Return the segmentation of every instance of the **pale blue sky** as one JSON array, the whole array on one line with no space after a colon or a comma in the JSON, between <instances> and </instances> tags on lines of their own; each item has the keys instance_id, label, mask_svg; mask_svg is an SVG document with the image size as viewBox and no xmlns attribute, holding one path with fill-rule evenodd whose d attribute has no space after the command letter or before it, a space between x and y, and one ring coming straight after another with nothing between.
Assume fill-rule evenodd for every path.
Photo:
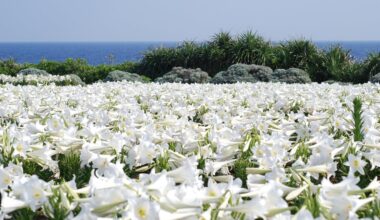
<instances>
[{"instance_id":1,"label":"pale blue sky","mask_svg":"<svg viewBox=\"0 0 380 220\"><path fill-rule=\"evenodd\" d=\"M375 0L0 0L0 42L9 41L153 41L206 40L215 33L222 30L239 33L249 29L257 32L267 38L275 41L301 37L316 40L380 40L380 0Z\"/></svg>"}]
</instances>

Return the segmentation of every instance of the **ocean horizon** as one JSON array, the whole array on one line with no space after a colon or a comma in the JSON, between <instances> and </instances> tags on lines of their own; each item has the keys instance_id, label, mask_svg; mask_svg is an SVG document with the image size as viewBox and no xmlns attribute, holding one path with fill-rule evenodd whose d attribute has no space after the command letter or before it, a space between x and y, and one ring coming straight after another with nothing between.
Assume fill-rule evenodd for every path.
<instances>
[{"instance_id":1,"label":"ocean horizon","mask_svg":"<svg viewBox=\"0 0 380 220\"><path fill-rule=\"evenodd\" d=\"M168 42L0 42L0 60L13 59L20 63L37 63L44 59L55 61L63 61L69 58L77 59L78 58L85 59L90 65L111 64L117 64L129 61L137 61L141 59L145 51L159 47L174 47L182 42L166 41ZM353 57L358 60L364 60L370 52L380 52L380 41L315 41L314 43L321 49L327 50L332 45L340 45L344 48L350 50Z\"/></svg>"}]
</instances>

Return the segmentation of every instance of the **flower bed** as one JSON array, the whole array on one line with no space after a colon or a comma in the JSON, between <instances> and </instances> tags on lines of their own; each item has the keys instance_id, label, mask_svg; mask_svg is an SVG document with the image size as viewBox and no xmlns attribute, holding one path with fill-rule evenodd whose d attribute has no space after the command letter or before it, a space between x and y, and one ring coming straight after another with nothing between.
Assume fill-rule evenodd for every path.
<instances>
[{"instance_id":1,"label":"flower bed","mask_svg":"<svg viewBox=\"0 0 380 220\"><path fill-rule=\"evenodd\" d=\"M378 180L380 173L380 134L379 130L380 98L380 87L372 84L343 86L334 84L322 84L292 85L269 83L218 85L148 84L120 82L116 83L98 83L84 87L32 86L15 86L7 84L0 87L0 163L1 217L71 219L119 218L132 219L253 219L257 218L278 219L311 219L321 217L327 219L340 219L372 217L380 215L380 184Z\"/></svg>"}]
</instances>

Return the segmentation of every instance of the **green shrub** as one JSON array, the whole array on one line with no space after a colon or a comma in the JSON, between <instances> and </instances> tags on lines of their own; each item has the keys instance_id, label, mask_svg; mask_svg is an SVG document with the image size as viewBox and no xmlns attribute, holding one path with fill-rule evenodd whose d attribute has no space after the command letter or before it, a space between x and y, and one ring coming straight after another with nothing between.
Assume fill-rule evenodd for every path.
<instances>
[{"instance_id":1,"label":"green shrub","mask_svg":"<svg viewBox=\"0 0 380 220\"><path fill-rule=\"evenodd\" d=\"M161 47L163 48L156 48L156 49L145 52L143 59L142 59L137 68L138 73L143 73L149 77L153 79L163 75L165 73L169 71L175 66L177 54L176 49L172 48L165 48Z\"/></svg>"},{"instance_id":2,"label":"green shrub","mask_svg":"<svg viewBox=\"0 0 380 220\"><path fill-rule=\"evenodd\" d=\"M177 57L176 62L185 68L190 68L203 65L203 58L206 51L206 49L202 44L198 44L192 41L188 42L185 41L184 43L180 45L177 49Z\"/></svg>"},{"instance_id":3,"label":"green shrub","mask_svg":"<svg viewBox=\"0 0 380 220\"><path fill-rule=\"evenodd\" d=\"M126 62L121 64L115 65L105 65L105 64L94 66L89 65L86 60L82 59L68 59L62 62L43 60L39 63L33 66L39 69L44 70L48 72L53 75L64 75L75 74L79 76L86 84L92 83L104 80L108 73L115 70L128 71L133 71L136 67L136 63L130 62Z\"/></svg>"},{"instance_id":4,"label":"green shrub","mask_svg":"<svg viewBox=\"0 0 380 220\"><path fill-rule=\"evenodd\" d=\"M163 75L162 77L156 78L155 82L164 83L166 82L171 83L207 83L211 80L207 72L205 72L198 68L199 69L188 69L180 67L174 67L171 71Z\"/></svg>"},{"instance_id":5,"label":"green shrub","mask_svg":"<svg viewBox=\"0 0 380 220\"><path fill-rule=\"evenodd\" d=\"M63 62L51 61L44 60L44 59L39 62L41 63L36 64L36 68L47 71L48 72L53 75L60 75L75 74L80 72L84 72L88 71L91 67L88 64L86 60L82 59L75 59L69 58Z\"/></svg>"},{"instance_id":6,"label":"green shrub","mask_svg":"<svg viewBox=\"0 0 380 220\"><path fill-rule=\"evenodd\" d=\"M110 72L104 80L106 82L114 82L121 81L138 82L144 82L144 79L139 75L135 73L131 73L118 70L116 70L111 72Z\"/></svg>"},{"instance_id":7,"label":"green shrub","mask_svg":"<svg viewBox=\"0 0 380 220\"><path fill-rule=\"evenodd\" d=\"M251 32L247 32L239 36L235 39L227 32L220 32L212 37L211 41L203 43L189 42L184 42L181 44L174 48L157 48L146 52L140 63L138 63L137 72L142 73L154 79L168 72L174 67L180 66L180 67L196 69L196 68L200 68L206 72L208 72L211 77L235 63L258 64L272 64L273 56L271 45L261 37Z\"/></svg>"},{"instance_id":8,"label":"green shrub","mask_svg":"<svg viewBox=\"0 0 380 220\"><path fill-rule=\"evenodd\" d=\"M308 73L300 69L295 68L291 68L286 70L284 69L277 69L273 72L272 77L272 81L274 82L293 83L311 83L311 80Z\"/></svg>"},{"instance_id":9,"label":"green shrub","mask_svg":"<svg viewBox=\"0 0 380 220\"><path fill-rule=\"evenodd\" d=\"M306 69L309 67L310 63L314 62L315 57L317 57L319 53L318 49L312 42L307 40L302 39L300 40L292 40L282 43L278 46L279 48L276 55L279 59L278 60L279 67L286 68L298 67L301 68Z\"/></svg>"},{"instance_id":10,"label":"green shrub","mask_svg":"<svg viewBox=\"0 0 380 220\"><path fill-rule=\"evenodd\" d=\"M13 59L9 59L5 60L0 60L0 74L15 76L21 70L26 68L30 66L30 64L19 64Z\"/></svg>"},{"instance_id":11,"label":"green shrub","mask_svg":"<svg viewBox=\"0 0 380 220\"><path fill-rule=\"evenodd\" d=\"M350 73L356 70L351 66L354 64L354 61L351 55L350 56L350 51L348 50L343 49L340 45L334 45L336 46L331 46L329 50L324 54L323 63L323 69L326 71L328 79L332 79L333 80L346 82L351 80L352 77L351 77Z\"/></svg>"},{"instance_id":12,"label":"green shrub","mask_svg":"<svg viewBox=\"0 0 380 220\"><path fill-rule=\"evenodd\" d=\"M362 62L353 62L348 69L349 80L345 82L360 83L365 83L369 81L369 77L368 72L364 71L363 70L364 66ZM345 81L343 80L342 80L343 82Z\"/></svg>"},{"instance_id":13,"label":"green shrub","mask_svg":"<svg viewBox=\"0 0 380 220\"><path fill-rule=\"evenodd\" d=\"M369 54L367 58L364 60L363 65L362 72L363 78L367 76L367 80L372 80L372 77L379 73L380 73L380 52L376 53L373 53Z\"/></svg>"},{"instance_id":14,"label":"green shrub","mask_svg":"<svg viewBox=\"0 0 380 220\"><path fill-rule=\"evenodd\" d=\"M315 44L310 41L303 39L298 40L292 40L282 43L273 49L274 56L273 69L282 68L282 69L297 68L304 70L310 74L310 78L314 81L321 82L327 80L327 74L323 70L323 52L317 48Z\"/></svg>"},{"instance_id":15,"label":"green shrub","mask_svg":"<svg viewBox=\"0 0 380 220\"><path fill-rule=\"evenodd\" d=\"M236 42L233 48L233 63L255 64L262 65L267 65L272 63L273 55L270 43L266 41L260 36L255 33L249 32L244 33L238 37Z\"/></svg>"},{"instance_id":16,"label":"green shrub","mask_svg":"<svg viewBox=\"0 0 380 220\"><path fill-rule=\"evenodd\" d=\"M127 72L136 72L137 68L137 66L138 66L136 62L127 61L125 62L120 64L114 65L112 65L114 71L115 70L119 70ZM99 66L95 66L96 69Z\"/></svg>"},{"instance_id":17,"label":"green shrub","mask_svg":"<svg viewBox=\"0 0 380 220\"><path fill-rule=\"evenodd\" d=\"M233 50L236 44L236 42L233 38L229 32L219 32L212 37L211 41L207 43L205 49L207 53L205 53L205 65L202 69L209 73L210 76L214 76L217 73L228 68L233 62Z\"/></svg>"},{"instance_id":18,"label":"green shrub","mask_svg":"<svg viewBox=\"0 0 380 220\"><path fill-rule=\"evenodd\" d=\"M234 83L239 82L260 82L258 81L268 82L271 80L271 76L273 72L274 71L270 68L265 66L250 64L252 65L242 64L234 64L229 67L226 71L222 71L218 73L212 78L210 82L216 84Z\"/></svg>"},{"instance_id":19,"label":"green shrub","mask_svg":"<svg viewBox=\"0 0 380 220\"><path fill-rule=\"evenodd\" d=\"M25 68L27 69L23 69L17 74L21 75L25 75L24 76L28 75L45 76L49 76L50 74L44 70L42 70L35 68Z\"/></svg>"}]
</instances>

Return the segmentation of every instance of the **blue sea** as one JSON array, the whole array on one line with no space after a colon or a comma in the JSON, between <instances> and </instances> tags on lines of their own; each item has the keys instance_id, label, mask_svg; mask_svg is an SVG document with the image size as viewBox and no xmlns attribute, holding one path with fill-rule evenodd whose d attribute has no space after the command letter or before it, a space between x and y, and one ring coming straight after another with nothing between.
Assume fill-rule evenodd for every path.
<instances>
[{"instance_id":1,"label":"blue sea","mask_svg":"<svg viewBox=\"0 0 380 220\"><path fill-rule=\"evenodd\" d=\"M7 59L12 58L21 63L37 63L42 59L58 61L62 61L68 58L82 58L88 61L89 64L93 65L113 63L115 64L127 61L136 61L142 58L145 51L159 47L173 47L179 44L179 42L127 42L125 43L0 43L0 59ZM371 52L380 52L380 41L376 42L315 42L317 46L323 49L328 49L331 45L340 44L345 48L350 50L355 59L362 60Z\"/></svg>"}]
</instances>

